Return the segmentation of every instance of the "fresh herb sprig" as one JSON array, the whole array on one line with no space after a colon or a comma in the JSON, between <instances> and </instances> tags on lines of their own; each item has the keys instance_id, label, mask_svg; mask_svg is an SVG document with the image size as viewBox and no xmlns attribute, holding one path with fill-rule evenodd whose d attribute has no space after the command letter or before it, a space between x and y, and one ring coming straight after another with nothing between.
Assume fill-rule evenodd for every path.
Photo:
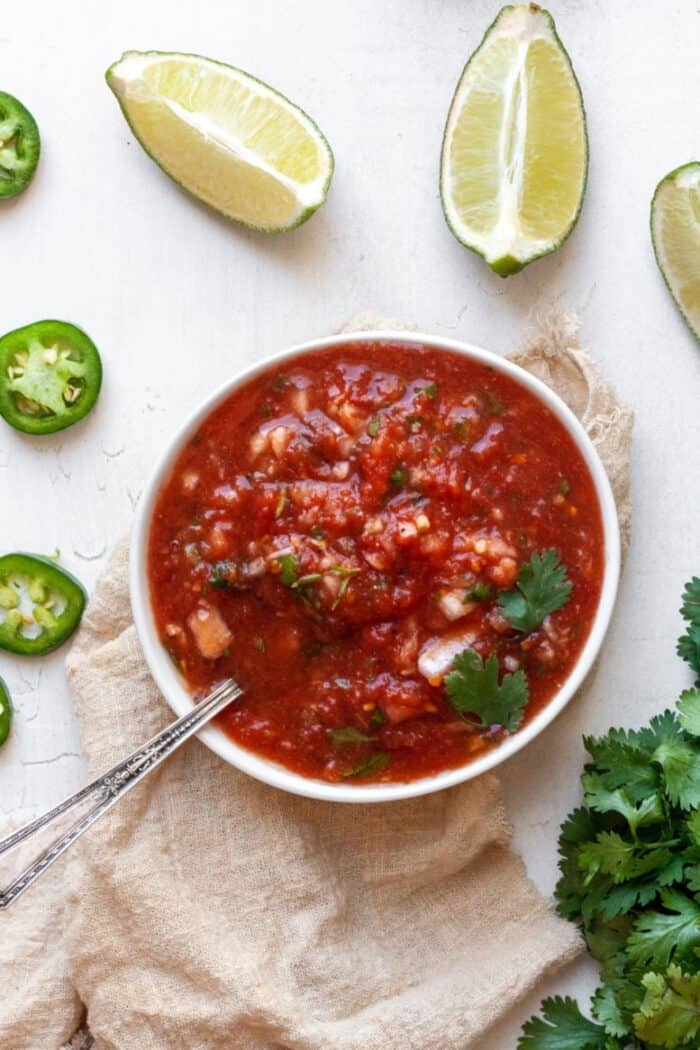
<instances>
[{"instance_id":1,"label":"fresh herb sprig","mask_svg":"<svg viewBox=\"0 0 700 1050\"><path fill-rule=\"evenodd\" d=\"M314 608L319 609L320 605L317 596L309 589L315 584L321 581L326 572L330 573L339 577L341 581L336 595L331 605L332 612L336 609L345 596L353 578L361 572L360 568L336 564L332 565L329 569L319 572L300 574L300 561L296 553L285 553L278 557L280 569L279 578L282 584L297 592L303 598L310 602Z\"/></svg>"},{"instance_id":2,"label":"fresh herb sprig","mask_svg":"<svg viewBox=\"0 0 700 1050\"><path fill-rule=\"evenodd\" d=\"M368 735L353 727L343 727L328 730L328 735L332 743L336 746L342 746L350 744L360 744L374 741L376 737Z\"/></svg>"},{"instance_id":3,"label":"fresh herb sprig","mask_svg":"<svg viewBox=\"0 0 700 1050\"><path fill-rule=\"evenodd\" d=\"M513 733L521 723L529 696L527 677L522 669L504 676L499 680L500 667L496 656L491 654L485 662L474 649L466 649L455 658L454 665L455 669L445 677L445 688L452 705L459 714L476 717L476 727L484 729L496 725L500 726Z\"/></svg>"},{"instance_id":4,"label":"fresh herb sprig","mask_svg":"<svg viewBox=\"0 0 700 1050\"><path fill-rule=\"evenodd\" d=\"M695 674L696 678L696 685L700 685L700 578L694 577L685 587L682 598L681 614L688 624L686 631L678 641L677 650L679 656L687 662Z\"/></svg>"},{"instance_id":5,"label":"fresh herb sprig","mask_svg":"<svg viewBox=\"0 0 700 1050\"><path fill-rule=\"evenodd\" d=\"M559 914L581 925L590 952L601 965L601 986L592 999L593 1021L586 1018L572 999L547 999L542 1006L542 1017L532 1018L524 1027L518 1050L674 1050L700 1047L700 688L683 691L675 712L665 711L640 730L611 729L606 736L584 740L590 759L583 772L584 805L570 814L560 833L560 878L556 891ZM693 635L700 627L700 580L694 578L685 588L681 612L689 627L678 645L679 654L700 674Z\"/></svg>"},{"instance_id":6,"label":"fresh herb sprig","mask_svg":"<svg viewBox=\"0 0 700 1050\"><path fill-rule=\"evenodd\" d=\"M384 771L391 764L391 755L385 752L375 752L348 769L343 775L346 777L357 777L370 775Z\"/></svg>"},{"instance_id":7,"label":"fresh herb sprig","mask_svg":"<svg viewBox=\"0 0 700 1050\"><path fill-rule=\"evenodd\" d=\"M498 602L500 611L517 631L528 634L538 628L547 615L561 608L569 601L572 585L567 576L566 566L562 563L556 550L550 549L540 553L534 552L529 561L520 568L515 589L500 594Z\"/></svg>"}]
</instances>

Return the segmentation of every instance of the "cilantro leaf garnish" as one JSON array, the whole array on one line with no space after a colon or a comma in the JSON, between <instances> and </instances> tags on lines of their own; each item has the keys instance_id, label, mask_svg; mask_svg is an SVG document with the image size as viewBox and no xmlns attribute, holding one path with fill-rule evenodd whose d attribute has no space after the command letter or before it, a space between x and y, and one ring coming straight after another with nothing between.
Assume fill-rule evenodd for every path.
<instances>
[{"instance_id":1,"label":"cilantro leaf garnish","mask_svg":"<svg viewBox=\"0 0 700 1050\"><path fill-rule=\"evenodd\" d=\"M300 562L296 554L292 553L287 553L282 555L277 559L280 567L280 581L286 586L293 587L299 577Z\"/></svg>"},{"instance_id":2,"label":"cilantro leaf garnish","mask_svg":"<svg viewBox=\"0 0 700 1050\"><path fill-rule=\"evenodd\" d=\"M480 581L470 588L466 593L463 600L464 604L474 601L478 602L489 601L493 595L493 591L490 584Z\"/></svg>"},{"instance_id":3,"label":"cilantro leaf garnish","mask_svg":"<svg viewBox=\"0 0 700 1050\"><path fill-rule=\"evenodd\" d=\"M391 761L390 754L383 752L376 752L349 769L344 774L345 777L355 777L364 776L380 772L387 768Z\"/></svg>"},{"instance_id":4,"label":"cilantro leaf garnish","mask_svg":"<svg viewBox=\"0 0 700 1050\"><path fill-rule=\"evenodd\" d=\"M376 739L353 727L344 727L337 729L331 729L327 731L329 737L334 745L339 746L350 744L357 744L369 742Z\"/></svg>"},{"instance_id":5,"label":"cilantro leaf garnish","mask_svg":"<svg viewBox=\"0 0 700 1050\"><path fill-rule=\"evenodd\" d=\"M505 674L499 683L499 663L495 655L491 654L485 662L474 649L466 649L456 657L454 663L455 669L445 677L445 688L452 705L459 714L477 716L479 727L484 728L498 725L513 733L521 724L529 695L529 689L525 672L521 669L514 673Z\"/></svg>"},{"instance_id":6,"label":"cilantro leaf garnish","mask_svg":"<svg viewBox=\"0 0 700 1050\"><path fill-rule=\"evenodd\" d=\"M547 615L559 609L567 603L570 597L572 585L568 579L566 566L562 563L556 550L551 549L533 553L529 561L521 567L515 589L502 593L499 597L500 611L517 631L527 634L535 630Z\"/></svg>"},{"instance_id":7,"label":"cilantro leaf garnish","mask_svg":"<svg viewBox=\"0 0 700 1050\"><path fill-rule=\"evenodd\" d=\"M543 1016L530 1019L523 1028L523 1035L518 1042L518 1050L608 1050L621 1045L610 1039L604 1027L593 1022L584 1017L575 1001L570 998L553 997L544 1001L541 1008Z\"/></svg>"},{"instance_id":8,"label":"cilantro leaf garnish","mask_svg":"<svg viewBox=\"0 0 700 1050\"><path fill-rule=\"evenodd\" d=\"M493 391L488 390L485 392L489 410L493 415L502 415L504 412L504 407L501 398Z\"/></svg>"}]
</instances>

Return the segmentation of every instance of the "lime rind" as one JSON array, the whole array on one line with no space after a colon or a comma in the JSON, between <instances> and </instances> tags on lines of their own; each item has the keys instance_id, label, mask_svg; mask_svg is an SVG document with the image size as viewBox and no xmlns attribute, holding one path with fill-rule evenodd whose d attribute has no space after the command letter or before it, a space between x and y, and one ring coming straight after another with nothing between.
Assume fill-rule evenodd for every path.
<instances>
[{"instance_id":1,"label":"lime rind","mask_svg":"<svg viewBox=\"0 0 700 1050\"><path fill-rule=\"evenodd\" d=\"M28 187L34 177L39 162L41 150L41 138L35 118L22 102L14 96L4 91L0 91L0 131L8 131L7 141L17 138L11 149L6 146L5 135L0 133L0 168L5 168L5 177L0 179L0 200L9 200L24 192Z\"/></svg>"},{"instance_id":2,"label":"lime rind","mask_svg":"<svg viewBox=\"0 0 700 1050\"><path fill-rule=\"evenodd\" d=\"M700 202L700 161L691 161L679 166L671 171L660 180L655 189L652 199L650 213L650 227L653 250L657 264L667 288L679 312L693 335L700 343L700 310L697 317L692 317L683 304L680 291L672 275L672 264L664 249L662 223L664 209L662 197L668 191L678 190L682 191L690 187L696 190ZM691 253L700 243L700 213L696 218L697 229L696 244L691 246ZM700 254L694 253L698 259L698 280L700 280Z\"/></svg>"},{"instance_id":3,"label":"lime rind","mask_svg":"<svg viewBox=\"0 0 700 1050\"><path fill-rule=\"evenodd\" d=\"M484 259L494 272L504 277L517 273L530 263L556 250L568 239L577 223L583 203L588 180L589 160L588 136L582 91L568 53L557 32L554 20L549 12L532 3L525 5L509 5L504 7L487 29L477 47L468 58L458 82L449 108L442 145L440 164L440 197L447 225L460 244ZM538 245L531 241L527 251L521 253L512 245L506 245L503 252L490 253L485 245L470 235L468 228L459 218L450 204L449 180L449 152L454 124L461 110L461 103L466 94L465 89L466 80L475 61L497 32L501 31L504 21L515 18L540 20L545 30L536 35L553 42L564 62L578 101L578 111L583 149L582 167L577 204L566 227L556 238L545 240Z\"/></svg>"},{"instance_id":4,"label":"lime rind","mask_svg":"<svg viewBox=\"0 0 700 1050\"><path fill-rule=\"evenodd\" d=\"M131 50L123 53L121 57L106 70L105 79L116 98L125 119L138 142L153 162L183 191L236 225L259 232L270 233L287 232L300 226L308 220L326 200L334 172L335 158L327 139L317 124L305 111L286 96L257 77L237 67L194 53L151 50L143 53ZM263 175L274 178L280 183L294 188L300 207L290 221L278 224L261 224L249 221L218 206L172 172L142 134L129 110L121 74L125 63L134 59L171 60L193 60L202 66L222 71L227 75L232 74L251 85L255 85L302 123L315 143L325 163L322 178L317 181L312 195L304 202L303 184L285 178L283 174L267 166L261 158L250 156Z\"/></svg>"}]
</instances>

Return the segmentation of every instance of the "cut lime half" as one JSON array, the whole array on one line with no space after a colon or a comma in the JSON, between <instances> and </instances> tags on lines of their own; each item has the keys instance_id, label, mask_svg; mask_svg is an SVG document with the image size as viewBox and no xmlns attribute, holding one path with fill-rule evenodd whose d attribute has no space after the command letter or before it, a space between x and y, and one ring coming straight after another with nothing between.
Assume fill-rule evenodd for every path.
<instances>
[{"instance_id":1,"label":"cut lime half","mask_svg":"<svg viewBox=\"0 0 700 1050\"><path fill-rule=\"evenodd\" d=\"M243 71L200 56L172 53L129 51L107 71L106 79L139 143L166 174L197 198L236 222L267 232L285 231L301 224L325 201L333 171L333 155L323 134L304 112L279 93Z\"/></svg>"},{"instance_id":2,"label":"cut lime half","mask_svg":"<svg viewBox=\"0 0 700 1050\"><path fill-rule=\"evenodd\" d=\"M467 63L457 87L448 116L442 150L440 191L447 223L459 242L481 255L494 271L505 277L522 269L526 264L560 246L575 224L581 207L587 175L588 152L582 96L570 60L559 39L551 15L534 4L504 7Z\"/></svg>"},{"instance_id":3,"label":"cut lime half","mask_svg":"<svg viewBox=\"0 0 700 1050\"><path fill-rule=\"evenodd\" d=\"M696 338L700 340L700 162L691 162L669 173L657 186L651 205L651 233L656 258L665 281L683 316Z\"/></svg>"}]
</instances>

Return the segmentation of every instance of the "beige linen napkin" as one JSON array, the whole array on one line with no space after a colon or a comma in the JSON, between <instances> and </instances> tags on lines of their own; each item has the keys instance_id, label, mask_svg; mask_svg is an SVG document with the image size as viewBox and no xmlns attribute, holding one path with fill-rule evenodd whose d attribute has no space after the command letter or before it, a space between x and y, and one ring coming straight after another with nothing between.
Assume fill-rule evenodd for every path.
<instances>
[{"instance_id":1,"label":"beige linen napkin","mask_svg":"<svg viewBox=\"0 0 700 1050\"><path fill-rule=\"evenodd\" d=\"M260 784L231 768L196 741L191 741L105 817L46 878L43 891L29 894L0 921L1 1046L10 1050L54 1050L71 1032L83 1002L97 1048L127 1050L465 1050L546 972L574 957L581 947L574 927L556 918L527 878L520 860L512 853L497 780L492 774L435 796L385 805L357 807L295 798ZM97 589L67 664L91 775L96 774L162 728L173 717L150 679L130 620L126 544L121 544ZM628 463L632 413L620 406L577 341L575 320L560 316L549 320L537 342L518 359L566 398L592 434L614 484L624 534L629 524ZM353 328L378 324L374 317Z\"/></svg>"}]
</instances>

